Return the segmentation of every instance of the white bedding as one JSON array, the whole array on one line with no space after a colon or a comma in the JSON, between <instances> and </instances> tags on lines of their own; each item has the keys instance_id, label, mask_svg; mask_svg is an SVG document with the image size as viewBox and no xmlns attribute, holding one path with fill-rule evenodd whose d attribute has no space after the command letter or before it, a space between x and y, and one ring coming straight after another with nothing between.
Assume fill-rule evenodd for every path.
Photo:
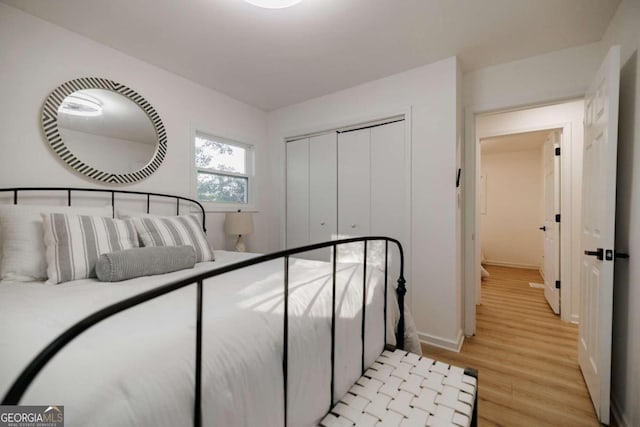
<instances>
[{"instance_id":1,"label":"white bedding","mask_svg":"<svg viewBox=\"0 0 640 427\"><path fill-rule=\"evenodd\" d=\"M75 339L48 364L28 389L21 404L65 404L66 426L179 426L192 424L193 408L195 332L195 286L191 286L119 314L95 326ZM204 290L203 335L203 424L214 426L283 426L282 319L283 260L276 260L206 281ZM0 283L0 393L4 395L21 370L51 340L78 320L104 306L161 284L253 256L216 250L216 262L196 264L196 269L114 283L103 283L90 279L49 286L38 283ZM329 408L331 273L329 263L292 259L290 268L289 381L289 426L314 426ZM353 264L338 264L336 384L336 399L340 398L360 374L361 340L362 266ZM383 274L372 268L368 270L366 365L370 364L383 348ZM394 343L393 329L399 314L391 280L389 281L387 342ZM353 283L345 292L345 283Z\"/></svg>"}]
</instances>

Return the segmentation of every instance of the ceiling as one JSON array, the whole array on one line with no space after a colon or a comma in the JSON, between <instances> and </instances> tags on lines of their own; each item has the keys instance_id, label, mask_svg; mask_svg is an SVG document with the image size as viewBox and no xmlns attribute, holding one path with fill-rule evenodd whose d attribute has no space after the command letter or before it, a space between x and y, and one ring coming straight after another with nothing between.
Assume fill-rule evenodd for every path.
<instances>
[{"instance_id":1,"label":"ceiling","mask_svg":"<svg viewBox=\"0 0 640 427\"><path fill-rule=\"evenodd\" d=\"M265 110L270 110L289 105L456 55L466 71L600 40L620 0L306 0L288 9L262 9L238 0L0 0L8 4L198 83Z\"/></svg>"},{"instance_id":2,"label":"ceiling","mask_svg":"<svg viewBox=\"0 0 640 427\"><path fill-rule=\"evenodd\" d=\"M539 131L515 134L483 139L481 141L481 155L532 150L536 150L541 148L546 140L551 130L542 130L544 131Z\"/></svg>"}]
</instances>

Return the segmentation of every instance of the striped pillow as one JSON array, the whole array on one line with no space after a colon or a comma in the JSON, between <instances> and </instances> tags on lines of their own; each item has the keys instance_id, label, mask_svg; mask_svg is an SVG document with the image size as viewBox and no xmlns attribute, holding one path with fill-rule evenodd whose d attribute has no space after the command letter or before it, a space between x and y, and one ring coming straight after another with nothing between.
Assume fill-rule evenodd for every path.
<instances>
[{"instance_id":1,"label":"striped pillow","mask_svg":"<svg viewBox=\"0 0 640 427\"><path fill-rule=\"evenodd\" d=\"M181 216L161 217L163 216L151 216L137 217L132 219L142 242L143 246L179 246L186 245L191 246L195 249L197 262L210 261L214 260L214 254L207 241L197 215L185 215Z\"/></svg>"},{"instance_id":2,"label":"striped pillow","mask_svg":"<svg viewBox=\"0 0 640 427\"><path fill-rule=\"evenodd\" d=\"M46 249L47 270L48 276L47 284L55 284L92 277L96 277L95 266L100 255L117 251L138 247L138 237L134 226L131 220L121 220L94 216L72 215L57 213L41 214L44 222L44 237Z\"/></svg>"},{"instance_id":3,"label":"striped pillow","mask_svg":"<svg viewBox=\"0 0 640 427\"><path fill-rule=\"evenodd\" d=\"M3 236L2 251L0 258L0 276L9 281L44 281L47 277L47 268L43 230L42 213L64 213L72 215L85 215L107 217L112 217L112 209L110 205L102 207L50 206L26 205L6 205L0 206L0 228Z\"/></svg>"}]
</instances>

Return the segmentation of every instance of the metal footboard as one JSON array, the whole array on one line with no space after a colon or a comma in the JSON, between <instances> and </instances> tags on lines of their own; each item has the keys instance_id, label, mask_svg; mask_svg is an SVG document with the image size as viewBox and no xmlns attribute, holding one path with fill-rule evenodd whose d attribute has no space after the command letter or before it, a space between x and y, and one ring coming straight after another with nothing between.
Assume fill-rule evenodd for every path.
<instances>
[{"instance_id":1,"label":"metal footboard","mask_svg":"<svg viewBox=\"0 0 640 427\"><path fill-rule=\"evenodd\" d=\"M2 401L2 405L17 405L30 385L39 373L55 355L76 337L101 321L130 308L185 287L193 285L197 286L196 311L195 375L194 426L202 426L202 404L201 400L202 374L202 341L203 327L202 320L204 280L251 266L278 259L283 259L284 285L283 355L284 419L284 425L287 425L288 341L289 279L289 265L290 257L306 252L324 248L332 248L332 307L331 330L331 390L330 409L334 402L336 307L336 276L337 248L342 244L363 243L364 249L361 342L362 340L361 375L365 370L365 342L367 255L368 241L385 241L384 303L385 335L385 345L387 341L386 332L388 279L388 263L389 243L396 244L400 254L400 271L396 289L400 315L396 335L397 348L404 349L404 297L406 293L403 249L399 241L393 238L378 236L369 236L337 240L309 245L259 256L164 285L128 298L108 306L90 315L78 322L54 340L32 360L15 381ZM112 190L61 189L57 190L92 191L101 191L112 192L112 202L114 192L154 195L153 193L142 193ZM17 202L17 192L26 189L7 189L6 191L15 191L15 202ZM71 199L69 191L69 205Z\"/></svg>"}]
</instances>

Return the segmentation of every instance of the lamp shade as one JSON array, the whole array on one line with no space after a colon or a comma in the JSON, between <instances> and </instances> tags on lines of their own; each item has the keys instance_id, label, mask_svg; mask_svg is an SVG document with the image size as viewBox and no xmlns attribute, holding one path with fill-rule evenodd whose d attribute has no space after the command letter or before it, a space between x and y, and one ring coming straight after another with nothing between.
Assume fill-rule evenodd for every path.
<instances>
[{"instance_id":1,"label":"lamp shade","mask_svg":"<svg viewBox=\"0 0 640 427\"><path fill-rule=\"evenodd\" d=\"M251 234L254 230L252 213L248 212L231 212L226 214L224 227L225 233L232 235L246 235Z\"/></svg>"}]
</instances>

